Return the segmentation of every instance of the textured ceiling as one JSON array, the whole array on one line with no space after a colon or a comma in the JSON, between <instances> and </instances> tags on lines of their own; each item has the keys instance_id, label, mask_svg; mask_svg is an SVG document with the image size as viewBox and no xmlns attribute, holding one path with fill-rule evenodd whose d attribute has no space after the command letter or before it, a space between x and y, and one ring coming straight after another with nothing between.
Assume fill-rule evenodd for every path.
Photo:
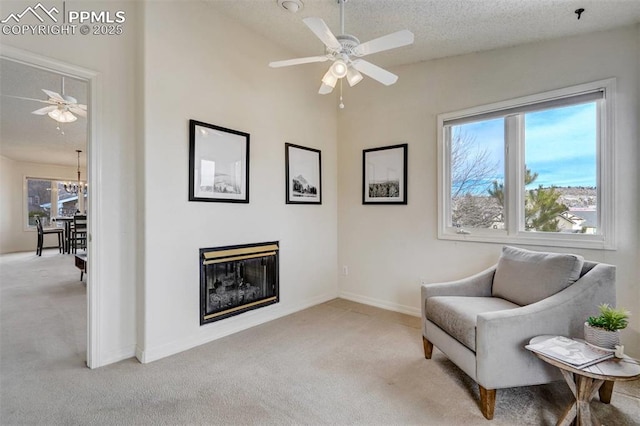
<instances>
[{"instance_id":1,"label":"textured ceiling","mask_svg":"<svg viewBox=\"0 0 640 426\"><path fill-rule=\"evenodd\" d=\"M31 114L30 112L49 105L39 102L13 98L15 96L44 100L49 99L41 89L46 89L61 93L61 75L2 58L0 64L0 154L13 160L60 165L77 166L76 148L82 150L80 166L85 167L85 156L87 136L87 119L80 117L73 123L60 124L60 130L56 128L59 124L49 117ZM69 77L65 77L65 94L75 97L81 105L87 103L87 83Z\"/></svg>"},{"instance_id":2,"label":"textured ceiling","mask_svg":"<svg viewBox=\"0 0 640 426\"><path fill-rule=\"evenodd\" d=\"M640 0L348 0L345 5L345 32L357 37L363 42L406 28L415 34L415 43L411 46L372 55L366 59L381 66L392 66L521 44L531 42L604 30L640 22ZM302 0L304 7L295 15L279 7L276 0L209 0L210 6L261 35L290 50L293 58L323 54L323 46L301 20L307 17L321 17L336 35L340 33L340 7L337 0ZM586 9L579 21L574 11L578 8Z\"/></svg>"}]
</instances>

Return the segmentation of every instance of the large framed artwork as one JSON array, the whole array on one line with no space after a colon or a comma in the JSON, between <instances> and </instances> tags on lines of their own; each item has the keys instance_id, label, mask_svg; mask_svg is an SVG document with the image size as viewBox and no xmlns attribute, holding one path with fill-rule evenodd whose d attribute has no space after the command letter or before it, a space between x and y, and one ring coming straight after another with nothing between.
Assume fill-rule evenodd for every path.
<instances>
[{"instance_id":1,"label":"large framed artwork","mask_svg":"<svg viewBox=\"0 0 640 426\"><path fill-rule=\"evenodd\" d=\"M190 120L189 189L189 201L225 202L234 203L249 203L249 151L250 135L241 131L233 130L194 120Z\"/></svg>"},{"instance_id":2,"label":"large framed artwork","mask_svg":"<svg viewBox=\"0 0 640 426\"><path fill-rule=\"evenodd\" d=\"M309 148L297 145L286 143L285 148L286 201L287 204L321 204L322 198L321 165L321 151L316 149Z\"/></svg>"},{"instance_id":3,"label":"large framed artwork","mask_svg":"<svg viewBox=\"0 0 640 426\"><path fill-rule=\"evenodd\" d=\"M407 144L396 145L363 150L363 204L407 204Z\"/></svg>"}]
</instances>

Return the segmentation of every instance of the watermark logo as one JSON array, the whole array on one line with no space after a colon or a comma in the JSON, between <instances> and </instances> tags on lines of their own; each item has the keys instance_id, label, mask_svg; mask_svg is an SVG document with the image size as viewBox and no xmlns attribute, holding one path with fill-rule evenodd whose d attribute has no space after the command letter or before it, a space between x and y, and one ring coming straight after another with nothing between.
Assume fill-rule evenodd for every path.
<instances>
[{"instance_id":1,"label":"watermark logo","mask_svg":"<svg viewBox=\"0 0 640 426\"><path fill-rule=\"evenodd\" d=\"M39 2L34 6L29 6L20 12L14 11L0 21L2 35L25 35L119 35L124 33L123 25L126 20L125 10L67 10L65 0L50 7L46 6Z\"/></svg>"},{"instance_id":2,"label":"watermark logo","mask_svg":"<svg viewBox=\"0 0 640 426\"><path fill-rule=\"evenodd\" d=\"M40 3L37 3L37 5L33 7L29 6L21 13L16 14L12 13L6 18L0 22L0 23L5 24L12 20L16 23L20 23L21 20L24 16L29 14L35 16L42 24L46 21L42 18L42 14L48 16L54 23L58 22L57 18L52 13L59 14L59 10L55 6L50 8L49 10Z\"/></svg>"}]
</instances>

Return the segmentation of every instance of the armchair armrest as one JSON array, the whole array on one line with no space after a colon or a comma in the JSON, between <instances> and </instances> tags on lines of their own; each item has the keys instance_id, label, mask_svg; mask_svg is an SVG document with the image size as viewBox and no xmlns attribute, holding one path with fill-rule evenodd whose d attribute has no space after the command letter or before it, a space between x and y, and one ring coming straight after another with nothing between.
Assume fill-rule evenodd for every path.
<instances>
[{"instance_id":1,"label":"armchair armrest","mask_svg":"<svg viewBox=\"0 0 640 426\"><path fill-rule=\"evenodd\" d=\"M437 296L461 296L476 297L491 296L493 279L497 264L481 272L469 277L454 281L439 283L426 284L421 286L421 302L422 318L426 319L426 302L427 298Z\"/></svg>"},{"instance_id":2,"label":"armchair armrest","mask_svg":"<svg viewBox=\"0 0 640 426\"><path fill-rule=\"evenodd\" d=\"M423 302L427 297L442 296L465 296L474 297L491 296L491 292L494 274L497 266L495 265L479 273L469 277L454 281L439 283L433 283L422 285L421 291Z\"/></svg>"},{"instance_id":3,"label":"armchair armrest","mask_svg":"<svg viewBox=\"0 0 640 426\"><path fill-rule=\"evenodd\" d=\"M535 303L515 309L479 314L477 318L476 344L477 374L478 383L488 389L545 383L545 378L540 375L539 360L524 348L532 337L540 335L559 335L583 338L583 324L588 316L596 313L597 305L601 303L615 304L615 267L611 265L599 264L572 285L554 295Z\"/></svg>"}]
</instances>

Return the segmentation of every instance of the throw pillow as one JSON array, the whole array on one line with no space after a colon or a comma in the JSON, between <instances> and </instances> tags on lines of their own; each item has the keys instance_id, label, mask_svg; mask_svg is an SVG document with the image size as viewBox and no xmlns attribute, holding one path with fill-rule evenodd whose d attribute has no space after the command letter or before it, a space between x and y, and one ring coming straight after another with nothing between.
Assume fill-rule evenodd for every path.
<instances>
[{"instance_id":1,"label":"throw pillow","mask_svg":"<svg viewBox=\"0 0 640 426\"><path fill-rule=\"evenodd\" d=\"M564 289L579 279L584 261L583 257L578 255L531 251L514 247L504 246L495 272L492 290L493 296L502 298L522 306L537 302L554 294Z\"/></svg>"}]
</instances>

